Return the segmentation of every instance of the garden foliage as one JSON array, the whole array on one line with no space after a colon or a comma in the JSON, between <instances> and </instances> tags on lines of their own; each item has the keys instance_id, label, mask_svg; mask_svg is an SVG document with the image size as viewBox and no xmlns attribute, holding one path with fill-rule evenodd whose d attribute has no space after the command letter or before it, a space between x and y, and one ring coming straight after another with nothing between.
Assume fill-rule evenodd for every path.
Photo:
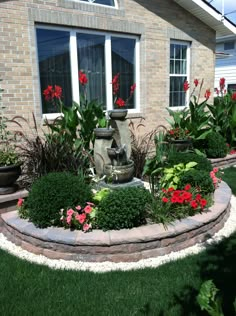
<instances>
[{"instance_id":1,"label":"garden foliage","mask_svg":"<svg viewBox=\"0 0 236 316\"><path fill-rule=\"evenodd\" d=\"M135 187L130 187L128 188L123 188L112 191L105 197L101 201L98 206L97 219L97 223L99 228L103 230L117 229L130 228L139 226L146 223L146 207L147 203L151 201L151 195L149 191L143 188Z\"/></svg>"},{"instance_id":2,"label":"garden foliage","mask_svg":"<svg viewBox=\"0 0 236 316\"><path fill-rule=\"evenodd\" d=\"M62 172L55 173L50 173L40 178L34 182L28 196L27 203L29 218L37 227L47 227L53 225L60 225L60 210L76 207L78 205L85 206L86 202L92 199L91 187L86 183L84 178L82 175L76 176L70 173Z\"/></svg>"},{"instance_id":3,"label":"garden foliage","mask_svg":"<svg viewBox=\"0 0 236 316\"><path fill-rule=\"evenodd\" d=\"M206 138L206 146L205 150L207 157L212 158L221 158L226 156L228 148L227 147L224 137L217 132L212 132L208 134Z\"/></svg>"}]
</instances>

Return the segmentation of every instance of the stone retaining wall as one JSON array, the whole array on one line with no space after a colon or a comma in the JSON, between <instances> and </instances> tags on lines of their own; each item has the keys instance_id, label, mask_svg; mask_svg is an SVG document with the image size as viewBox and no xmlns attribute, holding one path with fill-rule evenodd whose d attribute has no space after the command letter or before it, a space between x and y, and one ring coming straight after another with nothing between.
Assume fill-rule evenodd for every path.
<instances>
[{"instance_id":1,"label":"stone retaining wall","mask_svg":"<svg viewBox=\"0 0 236 316\"><path fill-rule=\"evenodd\" d=\"M228 167L234 165L236 165L236 154L232 154L234 155L227 155L227 156L223 158L209 159L210 160L213 167Z\"/></svg>"},{"instance_id":2,"label":"stone retaining wall","mask_svg":"<svg viewBox=\"0 0 236 316\"><path fill-rule=\"evenodd\" d=\"M214 194L214 205L207 211L202 214L195 215L169 225L167 230L160 224L147 225L131 229L125 229L118 231L113 230L105 232L97 230L87 233L79 231L71 231L60 228L51 227L44 229L37 228L31 223L18 217L17 211L9 212L1 215L3 222L2 232L11 241L25 249L36 254L41 254L49 258L82 261L100 262L105 261L120 262L137 261L146 258L167 254L173 251L177 251L206 240L223 227L224 223L228 217L230 208L231 189L223 181Z\"/></svg>"}]
</instances>

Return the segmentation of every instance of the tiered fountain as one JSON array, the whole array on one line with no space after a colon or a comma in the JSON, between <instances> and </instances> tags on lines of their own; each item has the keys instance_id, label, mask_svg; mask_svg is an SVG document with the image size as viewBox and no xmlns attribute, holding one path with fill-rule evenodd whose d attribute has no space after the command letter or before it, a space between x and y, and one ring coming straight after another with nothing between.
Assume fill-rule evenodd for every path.
<instances>
[{"instance_id":1,"label":"tiered fountain","mask_svg":"<svg viewBox=\"0 0 236 316\"><path fill-rule=\"evenodd\" d=\"M99 177L106 176L105 181L101 181L100 184L103 187L115 188L119 187L130 186L144 186L141 180L133 177L134 171L134 162L130 159L131 153L131 137L128 122L125 116L114 115L113 111L109 113L110 117L110 125L113 130L113 134L109 137L102 137L102 135L96 138L94 148L94 157L96 173Z\"/></svg>"}]
</instances>

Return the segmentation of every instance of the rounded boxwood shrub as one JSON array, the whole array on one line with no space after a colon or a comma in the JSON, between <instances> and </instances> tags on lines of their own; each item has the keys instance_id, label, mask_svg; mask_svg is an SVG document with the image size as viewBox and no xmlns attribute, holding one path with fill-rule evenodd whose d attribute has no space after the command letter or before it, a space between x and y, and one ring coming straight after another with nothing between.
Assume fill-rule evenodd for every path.
<instances>
[{"instance_id":1,"label":"rounded boxwood shrub","mask_svg":"<svg viewBox=\"0 0 236 316\"><path fill-rule=\"evenodd\" d=\"M211 163L206 157L198 155L199 154L188 152L174 152L176 153L171 153L168 158L168 167L171 167L180 163L184 163L185 164L192 161L197 162L197 165L193 168L197 170L202 170L210 172L212 170L212 166Z\"/></svg>"},{"instance_id":2,"label":"rounded boxwood shrub","mask_svg":"<svg viewBox=\"0 0 236 316\"><path fill-rule=\"evenodd\" d=\"M151 193L147 190L143 188L137 187L131 187L127 188L121 188L110 192L100 203L98 207L97 218L97 223L99 228L103 230L119 229L136 227L141 225L145 223L146 211L146 206L151 200Z\"/></svg>"},{"instance_id":3,"label":"rounded boxwood shrub","mask_svg":"<svg viewBox=\"0 0 236 316\"><path fill-rule=\"evenodd\" d=\"M85 181L82 175L78 176L65 172L50 173L36 180L32 186L27 199L27 203L29 218L35 225L41 228L60 224L60 210L79 205L85 205L85 202L92 200L92 194L90 186Z\"/></svg>"},{"instance_id":4,"label":"rounded boxwood shrub","mask_svg":"<svg viewBox=\"0 0 236 316\"><path fill-rule=\"evenodd\" d=\"M180 180L179 185L178 183L179 188L184 188L185 185L188 184L195 188L200 188L200 191L203 193L211 193L215 190L213 182L210 176L209 172L201 170L203 171L199 172L199 170L193 169L184 173L180 176Z\"/></svg>"},{"instance_id":5,"label":"rounded boxwood shrub","mask_svg":"<svg viewBox=\"0 0 236 316\"><path fill-rule=\"evenodd\" d=\"M227 148L226 141L222 135L216 132L212 132L208 134L206 138L206 146L205 151L208 158L222 158L226 156L227 152Z\"/></svg>"}]
</instances>

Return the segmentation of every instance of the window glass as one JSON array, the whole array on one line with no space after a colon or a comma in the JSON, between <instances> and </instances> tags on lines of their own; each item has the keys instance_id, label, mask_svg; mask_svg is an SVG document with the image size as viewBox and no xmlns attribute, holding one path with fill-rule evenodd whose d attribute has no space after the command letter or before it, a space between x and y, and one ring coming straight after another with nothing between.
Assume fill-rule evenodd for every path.
<instances>
[{"instance_id":1,"label":"window glass","mask_svg":"<svg viewBox=\"0 0 236 316\"><path fill-rule=\"evenodd\" d=\"M62 87L63 93L63 101L66 106L70 106L72 103L71 71L70 62L69 41L70 37L70 33L62 31L41 29L37 29L37 39L38 53L39 67L40 79L41 93L46 89L48 85L58 85ZM45 102L43 94L42 95L42 107L43 113L55 113L59 111L53 106L51 102Z\"/></svg>"},{"instance_id":2,"label":"window glass","mask_svg":"<svg viewBox=\"0 0 236 316\"><path fill-rule=\"evenodd\" d=\"M86 73L88 79L88 83L86 86L86 92L88 100L96 99L103 104L105 109L106 101L106 96L105 73L105 63L104 54L105 36L97 35L93 34L79 33L77 35L77 43L78 65L79 69L78 70ZM80 90L84 88L81 85Z\"/></svg>"},{"instance_id":3,"label":"window glass","mask_svg":"<svg viewBox=\"0 0 236 316\"><path fill-rule=\"evenodd\" d=\"M187 76L187 64L188 62L187 57L187 53L188 45L183 43L171 43L170 46L170 96L169 103L170 107L183 106L185 105L185 93L183 89L183 87L184 81L188 79Z\"/></svg>"},{"instance_id":4,"label":"window glass","mask_svg":"<svg viewBox=\"0 0 236 316\"><path fill-rule=\"evenodd\" d=\"M79 1L85 2L97 4L100 4L110 6L115 6L114 0L81 0Z\"/></svg>"},{"instance_id":5,"label":"window glass","mask_svg":"<svg viewBox=\"0 0 236 316\"><path fill-rule=\"evenodd\" d=\"M120 74L119 79L120 84L120 88L118 97L120 97L125 101L129 98L130 94L130 88L135 82L135 39L131 39L118 37L111 37L112 61L112 78L118 73ZM126 108L131 109L135 108L134 101L134 97L132 96L127 103Z\"/></svg>"},{"instance_id":6,"label":"window glass","mask_svg":"<svg viewBox=\"0 0 236 316\"><path fill-rule=\"evenodd\" d=\"M228 84L227 88L229 89L227 90L233 93L236 92L236 84Z\"/></svg>"},{"instance_id":7,"label":"window glass","mask_svg":"<svg viewBox=\"0 0 236 316\"><path fill-rule=\"evenodd\" d=\"M224 50L233 50L235 47L235 42L233 41L227 41L229 42L225 42L224 45Z\"/></svg>"}]
</instances>

